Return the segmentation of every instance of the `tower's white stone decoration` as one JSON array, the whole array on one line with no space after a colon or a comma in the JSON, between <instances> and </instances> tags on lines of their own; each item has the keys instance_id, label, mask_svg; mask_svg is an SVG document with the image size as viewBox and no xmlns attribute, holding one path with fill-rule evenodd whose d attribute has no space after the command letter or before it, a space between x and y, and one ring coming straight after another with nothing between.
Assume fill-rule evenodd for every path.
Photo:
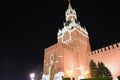
<instances>
[{"instance_id":1,"label":"tower's white stone decoration","mask_svg":"<svg viewBox=\"0 0 120 80\"><path fill-rule=\"evenodd\" d=\"M77 15L75 9L73 9L70 3L70 1L68 7L68 8L66 12L65 11L66 20L63 24L64 27L61 29L59 29L58 33L58 37L57 35L58 39L61 38L63 39L64 33L67 31L70 33L75 30L77 30L83 33L83 34L88 36L88 33L86 29L87 28L81 27L80 23L77 19ZM70 37L69 41L71 39ZM63 40L63 42L64 42L64 41Z\"/></svg>"}]
</instances>

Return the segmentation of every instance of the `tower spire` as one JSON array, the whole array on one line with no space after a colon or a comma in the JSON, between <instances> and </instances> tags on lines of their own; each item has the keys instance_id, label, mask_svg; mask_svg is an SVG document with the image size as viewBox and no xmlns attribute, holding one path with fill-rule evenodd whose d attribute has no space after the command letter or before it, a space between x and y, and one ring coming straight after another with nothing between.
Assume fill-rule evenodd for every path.
<instances>
[{"instance_id":1,"label":"tower spire","mask_svg":"<svg viewBox=\"0 0 120 80\"><path fill-rule=\"evenodd\" d=\"M68 8L66 12L66 21L67 21L73 18L77 20L77 18L76 11L72 8L71 4L71 0L68 0Z\"/></svg>"},{"instance_id":2,"label":"tower spire","mask_svg":"<svg viewBox=\"0 0 120 80\"><path fill-rule=\"evenodd\" d=\"M68 9L72 9L71 2L72 1L68 0L69 6L68 4Z\"/></svg>"}]
</instances>

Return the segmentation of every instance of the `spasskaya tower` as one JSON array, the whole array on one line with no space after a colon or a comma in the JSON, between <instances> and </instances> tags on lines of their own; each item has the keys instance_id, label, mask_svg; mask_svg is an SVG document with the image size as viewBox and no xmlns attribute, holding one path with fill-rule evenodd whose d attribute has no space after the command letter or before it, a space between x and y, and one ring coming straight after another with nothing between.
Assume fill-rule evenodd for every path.
<instances>
[{"instance_id":1,"label":"spasskaya tower","mask_svg":"<svg viewBox=\"0 0 120 80\"><path fill-rule=\"evenodd\" d=\"M90 46L88 33L86 29L81 26L79 21L77 19L77 15L75 9L72 8L70 1L69 0L68 8L65 13L65 22L63 24L63 28L61 29L59 29L57 36L58 42L55 44L45 49L44 58L44 73L43 78L47 80L47 77L50 80L56 79L56 76L59 75L63 76L64 77L68 77L75 78L75 80L77 80L83 77L89 77L89 64L88 55L87 53L91 51Z\"/></svg>"}]
</instances>

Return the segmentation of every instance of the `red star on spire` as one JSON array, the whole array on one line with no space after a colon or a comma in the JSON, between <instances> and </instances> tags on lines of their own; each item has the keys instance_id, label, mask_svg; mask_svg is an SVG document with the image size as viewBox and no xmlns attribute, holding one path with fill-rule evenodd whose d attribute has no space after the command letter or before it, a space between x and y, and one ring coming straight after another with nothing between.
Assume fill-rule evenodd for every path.
<instances>
[{"instance_id":1,"label":"red star on spire","mask_svg":"<svg viewBox=\"0 0 120 80\"><path fill-rule=\"evenodd\" d=\"M70 3L70 0L67 1Z\"/></svg>"}]
</instances>

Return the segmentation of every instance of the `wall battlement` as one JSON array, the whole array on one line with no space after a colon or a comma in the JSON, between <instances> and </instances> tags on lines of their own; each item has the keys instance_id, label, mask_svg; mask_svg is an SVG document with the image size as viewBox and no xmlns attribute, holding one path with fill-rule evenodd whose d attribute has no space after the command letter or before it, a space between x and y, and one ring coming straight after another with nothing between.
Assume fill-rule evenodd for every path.
<instances>
[{"instance_id":1,"label":"wall battlement","mask_svg":"<svg viewBox=\"0 0 120 80\"><path fill-rule=\"evenodd\" d=\"M71 47L67 45L62 43L62 47L71 51L75 50Z\"/></svg>"},{"instance_id":2,"label":"wall battlement","mask_svg":"<svg viewBox=\"0 0 120 80\"><path fill-rule=\"evenodd\" d=\"M114 43L116 44L112 44L112 45L101 48L90 52L90 55L98 54L102 52L111 51L112 50L119 49L120 47L120 43Z\"/></svg>"},{"instance_id":3,"label":"wall battlement","mask_svg":"<svg viewBox=\"0 0 120 80\"><path fill-rule=\"evenodd\" d=\"M58 45L57 43L45 49L45 53L55 49L58 48L59 44Z\"/></svg>"},{"instance_id":4,"label":"wall battlement","mask_svg":"<svg viewBox=\"0 0 120 80\"><path fill-rule=\"evenodd\" d=\"M56 50L54 49L60 48L60 46L71 51L73 51L73 48L65 44L61 43L57 43L45 49L45 53L51 51L52 50Z\"/></svg>"}]
</instances>

